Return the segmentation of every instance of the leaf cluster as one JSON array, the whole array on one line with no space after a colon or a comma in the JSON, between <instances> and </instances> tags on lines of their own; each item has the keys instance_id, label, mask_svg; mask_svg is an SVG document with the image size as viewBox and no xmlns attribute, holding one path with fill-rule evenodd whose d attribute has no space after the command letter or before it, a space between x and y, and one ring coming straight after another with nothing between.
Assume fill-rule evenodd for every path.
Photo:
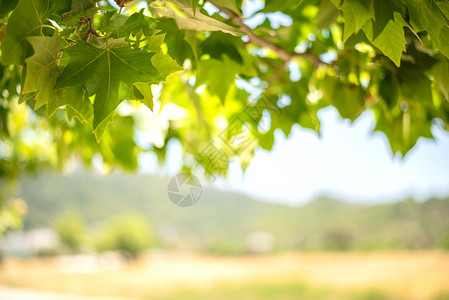
<instances>
[{"instance_id":1,"label":"leaf cluster","mask_svg":"<svg viewBox=\"0 0 449 300\"><path fill-rule=\"evenodd\" d=\"M274 132L280 129L287 137L295 124L319 132L320 124L317 113L322 107L334 106L342 117L354 121L366 110L373 112L376 119L375 130L383 132L388 139L393 153L406 154L421 137L433 137L431 128L435 125L449 130L449 3L441 0L290 0L284 1L266 0L263 8L257 11L242 11L242 0L207 0L107 1L85 0L20 0L16 1L0 1L0 39L1 43L0 88L0 142L9 145L15 150L0 156L0 168L4 174L15 174L19 170L43 163L62 166L73 153L89 165L97 153L105 164L112 166L118 164L127 169L136 169L138 156L144 152L153 152L163 162L167 146L171 140L178 140L186 154L186 168L196 167L195 160L212 161L214 153L205 153L204 149L220 149L226 157L239 156L243 168L247 166L257 146L270 150L274 143ZM243 121L237 125L248 130L248 147L233 148L232 141L239 132L228 134L236 119ZM55 149L50 156L38 155L25 147L36 147L48 134L47 145ZM255 118L246 112L268 100L276 109L266 108ZM29 141L28 130L35 132L38 137L34 146ZM175 107L185 112L174 117L172 113ZM202 166L212 172L227 171ZM142 104L154 112L142 110Z\"/></svg>"}]
</instances>

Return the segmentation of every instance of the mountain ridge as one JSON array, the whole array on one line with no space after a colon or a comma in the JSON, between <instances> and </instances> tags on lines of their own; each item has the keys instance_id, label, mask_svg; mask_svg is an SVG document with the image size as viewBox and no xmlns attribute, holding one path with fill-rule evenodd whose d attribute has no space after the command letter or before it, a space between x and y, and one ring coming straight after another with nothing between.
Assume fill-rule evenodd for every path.
<instances>
[{"instance_id":1,"label":"mountain ridge","mask_svg":"<svg viewBox=\"0 0 449 300\"><path fill-rule=\"evenodd\" d=\"M351 249L391 248L406 249L424 249L437 247L449 234L449 199L430 199L424 202L408 200L388 204L368 205L349 203L326 196L321 197L304 205L296 207L259 200L247 195L211 188L204 188L201 198L194 206L186 208L177 207L167 198L167 188L169 179L150 175L118 174L103 177L87 173L65 176L50 174L22 178L17 196L23 198L28 204L29 212L25 219L25 229L52 226L53 221L65 211L77 211L87 224L103 222L111 217L130 212L141 214L155 228L171 227L177 230L179 234L192 237L196 242L198 248L216 248L218 244L234 244L233 248L243 247L247 236L255 232L268 232L276 238L276 249L301 250L328 249L344 250Z\"/></svg>"}]
</instances>

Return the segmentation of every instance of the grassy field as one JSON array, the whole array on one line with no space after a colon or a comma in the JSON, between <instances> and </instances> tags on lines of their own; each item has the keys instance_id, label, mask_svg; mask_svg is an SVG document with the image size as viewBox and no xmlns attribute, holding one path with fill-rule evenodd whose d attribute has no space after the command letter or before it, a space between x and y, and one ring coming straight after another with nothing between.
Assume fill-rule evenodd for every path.
<instances>
[{"instance_id":1,"label":"grassy field","mask_svg":"<svg viewBox=\"0 0 449 300\"><path fill-rule=\"evenodd\" d=\"M427 299L438 300L449 299L449 253L439 252L377 252L375 253L301 253L266 256L222 257L187 254L163 253L153 253L142 256L138 261L120 267L80 268L80 261L75 261L71 264L58 258L23 260L7 259L0 269L0 284L38 289L87 295L130 297L149 299L373 299Z\"/></svg>"}]
</instances>

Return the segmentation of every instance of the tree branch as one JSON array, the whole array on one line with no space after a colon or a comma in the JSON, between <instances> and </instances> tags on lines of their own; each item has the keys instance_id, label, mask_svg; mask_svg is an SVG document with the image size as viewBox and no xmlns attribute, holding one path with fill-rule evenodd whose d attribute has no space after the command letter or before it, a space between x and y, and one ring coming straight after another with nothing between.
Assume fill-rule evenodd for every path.
<instances>
[{"instance_id":1,"label":"tree branch","mask_svg":"<svg viewBox=\"0 0 449 300\"><path fill-rule=\"evenodd\" d=\"M276 52L281 59L287 62L296 57L303 58L308 60L315 64L316 66L321 65L328 65L328 63L322 61L314 55L310 53L291 53L287 51L283 48L253 33L252 31L235 12L228 8L222 6L218 4L211 0L205 0L213 5L228 16L234 24L239 26L242 31L248 34L248 37L251 43L255 44L262 47L268 48Z\"/></svg>"}]
</instances>

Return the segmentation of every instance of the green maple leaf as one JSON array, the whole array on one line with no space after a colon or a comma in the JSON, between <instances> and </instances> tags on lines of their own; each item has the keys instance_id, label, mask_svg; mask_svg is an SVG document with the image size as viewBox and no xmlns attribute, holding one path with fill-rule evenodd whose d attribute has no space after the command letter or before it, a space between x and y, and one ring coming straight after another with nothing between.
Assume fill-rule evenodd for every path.
<instances>
[{"instance_id":1,"label":"green maple leaf","mask_svg":"<svg viewBox=\"0 0 449 300\"><path fill-rule=\"evenodd\" d=\"M88 123L92 128L93 118L93 106L87 95L87 91L84 85L73 86L57 90L57 97L55 97L53 101L47 103L47 114L50 118L61 106L66 106L67 118L72 121L75 116L82 123ZM100 142L109 124L113 122L114 113L111 113L92 131L98 143Z\"/></svg>"},{"instance_id":2,"label":"green maple leaf","mask_svg":"<svg viewBox=\"0 0 449 300\"><path fill-rule=\"evenodd\" d=\"M387 25L397 17L394 16L395 12L400 14L401 10L400 5L397 4L398 0L377 0L373 2L374 16L375 22L372 23L373 39L377 39L378 35L385 31Z\"/></svg>"},{"instance_id":3,"label":"green maple leaf","mask_svg":"<svg viewBox=\"0 0 449 300\"><path fill-rule=\"evenodd\" d=\"M345 18L344 31L344 42L353 34L358 32L361 28L365 22L374 17L374 13L370 11L369 6L371 2L364 0L365 1L353 0L347 0L343 2L341 7L343 14Z\"/></svg>"},{"instance_id":4,"label":"green maple leaf","mask_svg":"<svg viewBox=\"0 0 449 300\"><path fill-rule=\"evenodd\" d=\"M93 128L95 129L125 98L130 96L129 91L133 89L133 83L138 82L147 82L156 83L161 81L165 78L154 66L151 60L154 54L125 47L113 48L107 46L103 49L97 48L85 42L79 42L79 43L66 49L70 57L70 61L59 78L55 88L60 88L83 84L87 87L90 96L95 94Z\"/></svg>"},{"instance_id":5,"label":"green maple leaf","mask_svg":"<svg viewBox=\"0 0 449 300\"><path fill-rule=\"evenodd\" d=\"M375 111L377 122L374 130L383 132L388 138L392 150L394 154L400 153L400 154L405 155L417 142L420 137L434 138L431 129L432 123L425 112L422 108L411 106L407 112L402 112L398 115L388 117L386 113L377 107Z\"/></svg>"},{"instance_id":6,"label":"green maple leaf","mask_svg":"<svg viewBox=\"0 0 449 300\"><path fill-rule=\"evenodd\" d=\"M213 2L219 5L230 9L234 12L240 15L241 15L240 10L236 4L234 0L216 0Z\"/></svg>"},{"instance_id":7,"label":"green maple leaf","mask_svg":"<svg viewBox=\"0 0 449 300\"><path fill-rule=\"evenodd\" d=\"M148 41L147 51L156 52L160 51L161 47L164 42L166 35L167 34L156 34L147 37Z\"/></svg>"},{"instance_id":8,"label":"green maple leaf","mask_svg":"<svg viewBox=\"0 0 449 300\"><path fill-rule=\"evenodd\" d=\"M200 62L199 71L197 76L196 87L200 86L203 84L207 84L208 89L214 94L218 96L223 104L231 87L235 82L236 72L237 70L233 67L236 65L229 60L225 62L213 59L208 59Z\"/></svg>"},{"instance_id":9,"label":"green maple leaf","mask_svg":"<svg viewBox=\"0 0 449 300\"><path fill-rule=\"evenodd\" d=\"M442 59L437 65L435 65L431 71L431 73L435 78L436 82L439 87L445 98L449 101L449 82L448 84L447 78L449 78L449 64L446 59Z\"/></svg>"},{"instance_id":10,"label":"green maple leaf","mask_svg":"<svg viewBox=\"0 0 449 300\"><path fill-rule=\"evenodd\" d=\"M96 139L97 143L100 143L106 130L109 125L109 124L113 123L114 119L114 113L111 113L100 123L98 125L93 131L94 135Z\"/></svg>"},{"instance_id":11,"label":"green maple leaf","mask_svg":"<svg viewBox=\"0 0 449 300\"><path fill-rule=\"evenodd\" d=\"M410 16L410 22L416 32L423 31L427 31L436 48L444 55L449 58L449 28L446 20L449 15L449 4L445 1L439 1L425 0L419 1L409 0L405 0Z\"/></svg>"},{"instance_id":12,"label":"green maple leaf","mask_svg":"<svg viewBox=\"0 0 449 300\"><path fill-rule=\"evenodd\" d=\"M111 36L115 38L119 38L123 37L128 38L131 33L135 35L142 31L142 33L148 36L154 31L150 28L158 21L156 19L148 17L143 14L144 8L128 17L123 15L115 14L106 21L106 25L104 29Z\"/></svg>"},{"instance_id":13,"label":"green maple leaf","mask_svg":"<svg viewBox=\"0 0 449 300\"><path fill-rule=\"evenodd\" d=\"M55 113L58 108L62 106L66 106L68 119L71 120L76 116L82 123L86 122L91 124L93 119L93 111L92 104L88 98L85 87L81 85L59 89L56 97L52 101L47 104L47 115L50 117Z\"/></svg>"},{"instance_id":14,"label":"green maple leaf","mask_svg":"<svg viewBox=\"0 0 449 300\"><path fill-rule=\"evenodd\" d=\"M58 67L58 56L60 49L60 39L56 32L52 37L28 37L28 40L33 47L35 54L26 60L27 68L27 73L22 93L26 94L28 93L37 91L35 99L36 100L35 109L39 108L55 97L55 94L53 89L59 74Z\"/></svg>"},{"instance_id":15,"label":"green maple leaf","mask_svg":"<svg viewBox=\"0 0 449 300\"><path fill-rule=\"evenodd\" d=\"M76 24L81 16L88 17L89 17L93 16L98 9L94 6L94 1L92 0L74 0L76 1L71 1L70 0L71 4L65 4L67 5L71 5L71 10L66 12L62 14L63 22L69 25L73 25ZM56 1L61 2L61 0Z\"/></svg>"},{"instance_id":16,"label":"green maple leaf","mask_svg":"<svg viewBox=\"0 0 449 300\"><path fill-rule=\"evenodd\" d=\"M182 69L170 56L162 54L163 53L156 53L151 59L153 66L157 69L164 79L170 74L180 70L182 70Z\"/></svg>"},{"instance_id":17,"label":"green maple leaf","mask_svg":"<svg viewBox=\"0 0 449 300\"><path fill-rule=\"evenodd\" d=\"M4 65L9 64L23 65L24 61L31 49L26 39L26 37L40 35L49 12L49 0L20 0L9 19L2 45L2 62Z\"/></svg>"},{"instance_id":18,"label":"green maple leaf","mask_svg":"<svg viewBox=\"0 0 449 300\"><path fill-rule=\"evenodd\" d=\"M162 16L175 19L177 26L182 29L187 29L197 31L220 31L231 34L235 36L241 36L246 34L239 29L226 24L202 13L198 7L193 11L191 0L166 0L168 1L162 1L163 6L160 2L155 2L151 3L150 7L158 12Z\"/></svg>"},{"instance_id":19,"label":"green maple leaf","mask_svg":"<svg viewBox=\"0 0 449 300\"><path fill-rule=\"evenodd\" d=\"M389 20L380 33L376 34L375 32L376 28L374 25L377 21L375 22L371 20L371 25L370 22L365 23L362 29L371 43L381 51L384 55L388 57L394 62L396 66L400 67L402 52L405 52L406 48L405 46L406 44L404 28L407 24L399 13L394 12L394 19Z\"/></svg>"},{"instance_id":20,"label":"green maple leaf","mask_svg":"<svg viewBox=\"0 0 449 300\"><path fill-rule=\"evenodd\" d=\"M134 93L134 99L139 101L146 105L152 112L153 110L154 104L153 100L153 96L151 88L151 83L145 82L136 82L134 85L135 88Z\"/></svg>"}]
</instances>

